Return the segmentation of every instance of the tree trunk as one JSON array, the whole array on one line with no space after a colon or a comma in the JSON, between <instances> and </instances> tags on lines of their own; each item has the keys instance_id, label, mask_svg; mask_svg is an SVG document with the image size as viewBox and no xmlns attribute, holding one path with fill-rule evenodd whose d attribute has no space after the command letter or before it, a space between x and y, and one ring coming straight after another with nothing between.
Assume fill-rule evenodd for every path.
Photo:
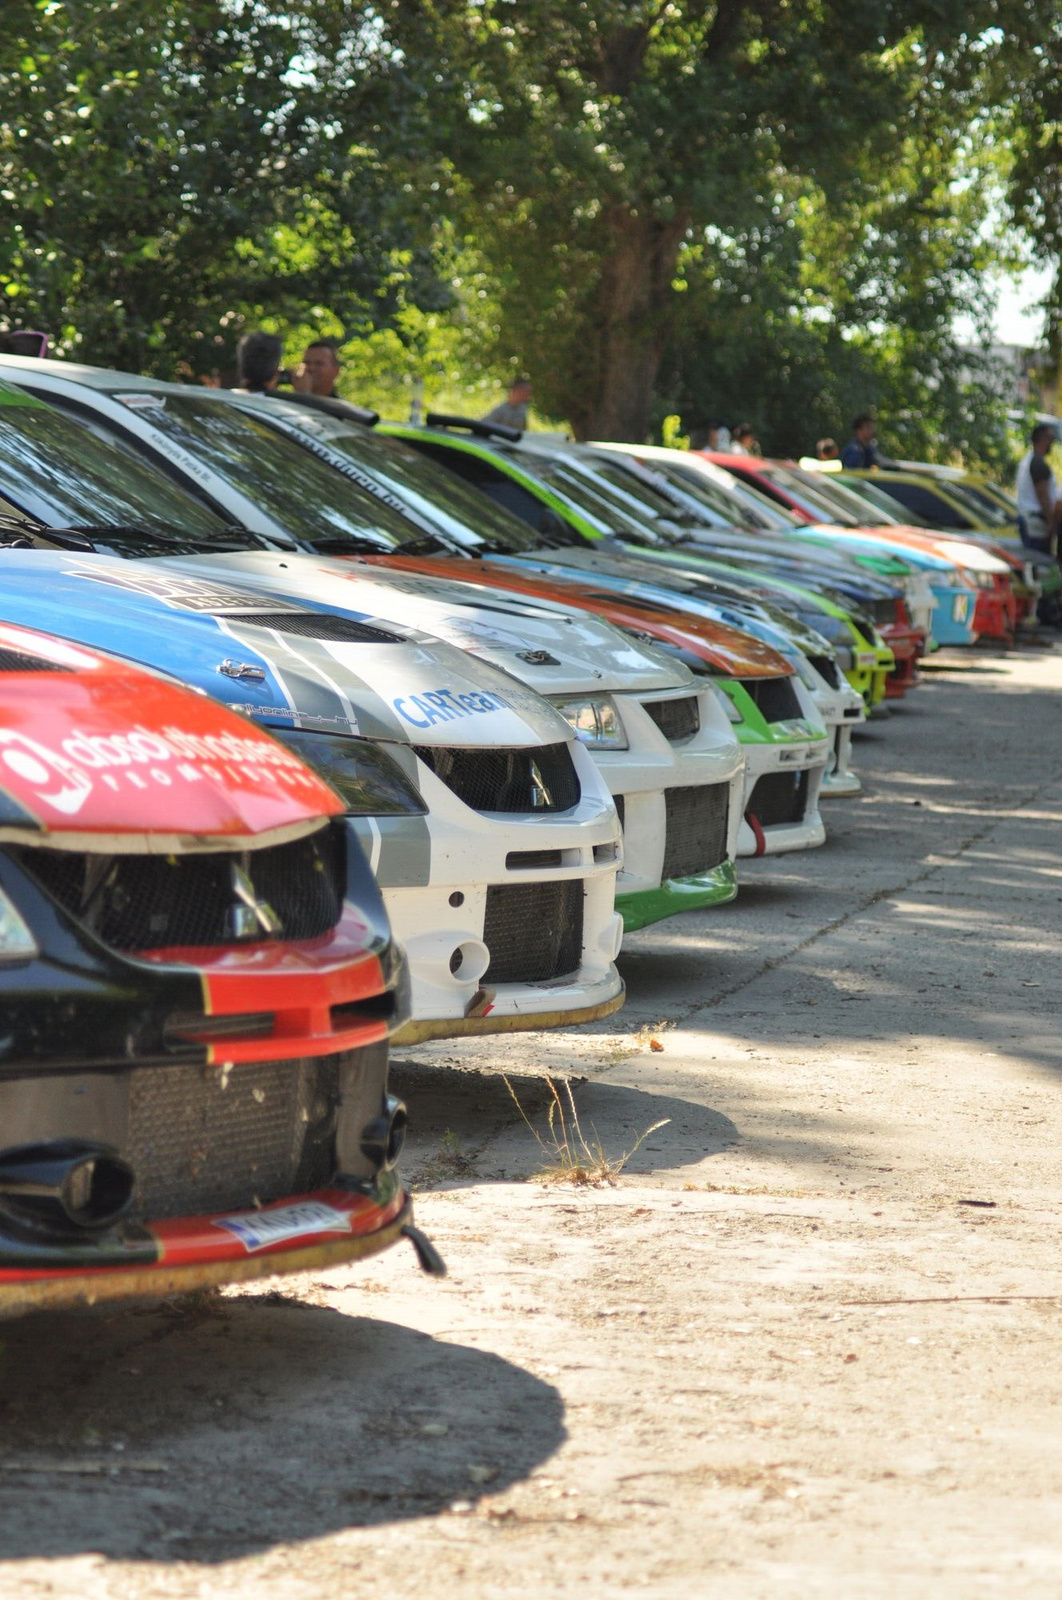
<instances>
[{"instance_id":1,"label":"tree trunk","mask_svg":"<svg viewBox=\"0 0 1062 1600\"><path fill-rule=\"evenodd\" d=\"M577 438L645 443L649 432L652 394L673 311L674 293L672 286L680 246L688 224L683 216L664 222L619 206L605 218L611 243L603 258L597 294L595 379L589 393L573 396L568 411Z\"/></svg>"}]
</instances>

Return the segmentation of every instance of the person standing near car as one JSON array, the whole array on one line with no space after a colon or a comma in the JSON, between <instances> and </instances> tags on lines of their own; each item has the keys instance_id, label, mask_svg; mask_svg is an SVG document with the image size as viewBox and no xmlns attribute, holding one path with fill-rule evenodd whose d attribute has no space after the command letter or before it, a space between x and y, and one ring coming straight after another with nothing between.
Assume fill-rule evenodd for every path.
<instances>
[{"instance_id":1,"label":"person standing near car","mask_svg":"<svg viewBox=\"0 0 1062 1600\"><path fill-rule=\"evenodd\" d=\"M840 458L843 468L850 470L870 470L882 464L878 451L876 440L876 424L873 415L868 412L863 412L854 417L852 425L852 436L840 453Z\"/></svg>"},{"instance_id":2,"label":"person standing near car","mask_svg":"<svg viewBox=\"0 0 1062 1600\"><path fill-rule=\"evenodd\" d=\"M281 376L282 344L279 337L261 330L254 330L240 339L237 349L237 363L238 387L252 393L270 392L276 389Z\"/></svg>"},{"instance_id":3,"label":"person standing near car","mask_svg":"<svg viewBox=\"0 0 1062 1600\"><path fill-rule=\"evenodd\" d=\"M338 398L336 386L341 367L337 351L337 341L328 337L312 341L305 349L300 366L294 374L293 385L296 391L326 398Z\"/></svg>"},{"instance_id":4,"label":"person standing near car","mask_svg":"<svg viewBox=\"0 0 1062 1600\"><path fill-rule=\"evenodd\" d=\"M522 431L526 430L529 405L532 393L531 379L525 376L520 376L513 382L506 400L493 408L480 420L513 428Z\"/></svg>"},{"instance_id":5,"label":"person standing near car","mask_svg":"<svg viewBox=\"0 0 1062 1600\"><path fill-rule=\"evenodd\" d=\"M1033 428L1030 437L1030 447L1019 463L1016 484L1019 515L1023 544L1052 555L1062 517L1059 484L1047 461L1047 455L1057 438L1056 428L1048 423L1040 423Z\"/></svg>"}]
</instances>

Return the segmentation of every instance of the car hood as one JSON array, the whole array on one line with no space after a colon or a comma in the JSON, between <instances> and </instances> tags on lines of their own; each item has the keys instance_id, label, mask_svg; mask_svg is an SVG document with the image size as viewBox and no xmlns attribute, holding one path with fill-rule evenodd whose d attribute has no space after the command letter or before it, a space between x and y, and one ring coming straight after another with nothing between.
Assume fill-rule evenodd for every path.
<instances>
[{"instance_id":1,"label":"car hood","mask_svg":"<svg viewBox=\"0 0 1062 1600\"><path fill-rule=\"evenodd\" d=\"M343 810L339 798L287 749L220 705L152 673L32 629L0 623L0 839L75 849L106 840L111 851L156 852L222 850L301 837Z\"/></svg>"},{"instance_id":2,"label":"car hood","mask_svg":"<svg viewBox=\"0 0 1062 1600\"><path fill-rule=\"evenodd\" d=\"M409 562L412 571L377 563L373 558L322 558L262 552L242 552L177 561L165 560L152 565L244 585L346 613L372 612L388 629L423 630L509 673L543 694L585 693L590 690L650 691L687 686L693 679L685 667L651 647L633 640L598 617L575 610L559 613L507 591L508 573L493 572L488 595L480 584L460 580L460 575L480 570L471 563Z\"/></svg>"},{"instance_id":3,"label":"car hood","mask_svg":"<svg viewBox=\"0 0 1062 1600\"><path fill-rule=\"evenodd\" d=\"M619 627L639 632L671 644L690 645L717 671L734 676L777 676L791 672L790 664L776 652L747 633L725 624L678 610L669 611L633 596L611 592L605 584L574 574L571 580L544 576L533 571L519 571L507 562L469 562L461 570L476 574L476 584L492 589L501 581L516 591L558 607L587 606ZM386 558L388 566L423 572L431 571L438 563L398 556ZM681 597L676 597L676 605L681 607Z\"/></svg>"},{"instance_id":4,"label":"car hood","mask_svg":"<svg viewBox=\"0 0 1062 1600\"><path fill-rule=\"evenodd\" d=\"M106 557L0 549L0 619L53 632L156 668L271 726L311 728L384 740L473 748L534 746L571 740L571 727L544 699L496 668L412 627L399 631L380 619L351 587L351 606L346 613L234 586L197 562L123 561ZM347 638L314 636L315 626L323 633L347 632Z\"/></svg>"}]
</instances>

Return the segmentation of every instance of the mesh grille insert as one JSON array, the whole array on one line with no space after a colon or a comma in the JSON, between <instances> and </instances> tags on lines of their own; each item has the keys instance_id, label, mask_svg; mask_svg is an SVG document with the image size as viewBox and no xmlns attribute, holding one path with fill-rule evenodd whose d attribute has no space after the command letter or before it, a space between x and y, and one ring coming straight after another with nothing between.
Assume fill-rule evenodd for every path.
<instances>
[{"instance_id":1,"label":"mesh grille insert","mask_svg":"<svg viewBox=\"0 0 1062 1600\"><path fill-rule=\"evenodd\" d=\"M274 613L237 613L219 616L217 620L272 629L283 633L336 641L376 643L404 643L400 636L375 626L360 622L348 617L325 613L278 612Z\"/></svg>"},{"instance_id":2,"label":"mesh grille insert","mask_svg":"<svg viewBox=\"0 0 1062 1600\"><path fill-rule=\"evenodd\" d=\"M897 620L895 599L879 599L866 602L861 608L868 613L878 627L890 626Z\"/></svg>"},{"instance_id":3,"label":"mesh grille insert","mask_svg":"<svg viewBox=\"0 0 1062 1600\"><path fill-rule=\"evenodd\" d=\"M829 656L815 655L810 655L808 659L811 665L830 686L835 689L840 689L842 685L841 674L836 660Z\"/></svg>"},{"instance_id":4,"label":"mesh grille insert","mask_svg":"<svg viewBox=\"0 0 1062 1600\"><path fill-rule=\"evenodd\" d=\"M729 784L724 784L669 789L665 791L666 837L662 879L690 876L719 866L726 860L729 805Z\"/></svg>"},{"instance_id":5,"label":"mesh grille insert","mask_svg":"<svg viewBox=\"0 0 1062 1600\"><path fill-rule=\"evenodd\" d=\"M754 816L763 827L802 822L806 813L809 780L807 768L801 772L781 771L761 776L755 784L746 811Z\"/></svg>"},{"instance_id":6,"label":"mesh grille insert","mask_svg":"<svg viewBox=\"0 0 1062 1600\"><path fill-rule=\"evenodd\" d=\"M566 811L578 803L581 792L578 777L567 742L523 750L416 747L416 753L447 787L472 809L487 812L517 813Z\"/></svg>"},{"instance_id":7,"label":"mesh grille insert","mask_svg":"<svg viewBox=\"0 0 1062 1600\"><path fill-rule=\"evenodd\" d=\"M514 982L544 982L576 971L580 965L583 939L584 884L579 880L488 887L483 937L492 957L483 984Z\"/></svg>"},{"instance_id":8,"label":"mesh grille insert","mask_svg":"<svg viewBox=\"0 0 1062 1600\"><path fill-rule=\"evenodd\" d=\"M327 933L339 921L345 893L345 855L341 828L330 827L304 839L255 851L180 856L87 854L38 848L13 849L25 871L104 944L129 953L181 946L209 946L270 937L301 941ZM281 925L273 932L248 903L248 892L252 902L269 907Z\"/></svg>"},{"instance_id":9,"label":"mesh grille insert","mask_svg":"<svg viewBox=\"0 0 1062 1600\"><path fill-rule=\"evenodd\" d=\"M744 687L752 698L766 721L770 723L801 718L802 712L791 677L742 679Z\"/></svg>"},{"instance_id":10,"label":"mesh grille insert","mask_svg":"<svg viewBox=\"0 0 1062 1600\"><path fill-rule=\"evenodd\" d=\"M643 702L644 708L661 732L669 741L674 742L690 738L700 730L699 708L696 696L689 696L679 699L651 702Z\"/></svg>"},{"instance_id":11,"label":"mesh grille insert","mask_svg":"<svg viewBox=\"0 0 1062 1600\"><path fill-rule=\"evenodd\" d=\"M71 672L72 668L23 652L0 647L0 672Z\"/></svg>"},{"instance_id":12,"label":"mesh grille insert","mask_svg":"<svg viewBox=\"0 0 1062 1600\"><path fill-rule=\"evenodd\" d=\"M334 1142L340 1066L354 1062L363 1072L375 1066L379 1045L356 1051L313 1059L234 1065L224 1081L217 1069L182 1066L146 1068L129 1073L128 1129L121 1150L136 1174L135 1214L151 1219L247 1208L325 1185L334 1174Z\"/></svg>"}]
</instances>

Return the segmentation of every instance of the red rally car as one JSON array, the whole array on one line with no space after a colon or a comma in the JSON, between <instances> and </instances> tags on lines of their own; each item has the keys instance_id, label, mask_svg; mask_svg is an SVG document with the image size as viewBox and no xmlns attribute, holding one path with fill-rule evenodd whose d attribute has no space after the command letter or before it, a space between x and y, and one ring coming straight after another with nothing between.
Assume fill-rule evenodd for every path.
<instances>
[{"instance_id":1,"label":"red rally car","mask_svg":"<svg viewBox=\"0 0 1062 1600\"><path fill-rule=\"evenodd\" d=\"M374 880L334 793L282 745L215 702L138 668L28 630L1 625L0 653L0 1314L171 1292L349 1261L379 1251L407 1233L429 1271L442 1268L429 1243L411 1227L411 1205L396 1172L406 1112L387 1092L388 1036L406 1017L404 970Z\"/></svg>"}]
</instances>

